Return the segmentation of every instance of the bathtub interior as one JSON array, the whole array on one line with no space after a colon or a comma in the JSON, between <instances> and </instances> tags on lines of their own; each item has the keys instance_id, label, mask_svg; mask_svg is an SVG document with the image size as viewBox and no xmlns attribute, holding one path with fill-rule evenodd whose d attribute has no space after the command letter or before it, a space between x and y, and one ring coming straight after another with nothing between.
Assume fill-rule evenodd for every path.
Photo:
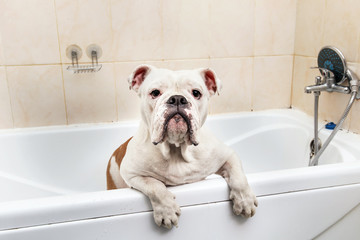
<instances>
[{"instance_id":1,"label":"bathtub interior","mask_svg":"<svg viewBox=\"0 0 360 240\"><path fill-rule=\"evenodd\" d=\"M3 132L0 136L0 159L1 163L0 178L0 187L3 191L0 202L84 192L100 191L106 189L105 172L108 158L117 147L135 133L138 123L132 122L130 123L82 126L58 127L32 129ZM215 135L229 145L239 154L246 172L251 173L270 171L277 171L292 168L307 167L309 155L309 144L312 137L311 130L312 126L304 124L301 113L290 116L264 112L266 113L225 115L213 117L209 117L206 127L212 130ZM339 163L345 161L354 161L360 158L360 152L355 149L346 149L340 141L334 141L325 152L320 160L321 164ZM329 132L322 132L321 138L326 138Z\"/></svg>"},{"instance_id":2,"label":"bathtub interior","mask_svg":"<svg viewBox=\"0 0 360 240\"><path fill-rule=\"evenodd\" d=\"M2 163L2 167L0 171L0 185L1 189L8 189L7 193L0 201L4 201L69 194L73 193L97 191L106 189L105 180L105 171L108 159L114 150L123 142L135 132L137 123L131 123L118 126L113 124L108 125L88 126L57 127L53 127L52 129L44 128L33 130L22 130L14 134L13 133L0 135L0 159Z\"/></svg>"},{"instance_id":3,"label":"bathtub interior","mask_svg":"<svg viewBox=\"0 0 360 240\"><path fill-rule=\"evenodd\" d=\"M294 115L280 115L269 112L262 112L259 117L255 117L250 114L246 116L221 117L217 117L208 123L208 127L213 129L214 134L228 145L233 148L240 157L243 166L246 173L252 173L306 167L308 166L310 154L310 143L313 138L313 128L311 120L308 116L300 112L293 110ZM355 161L360 158L360 153L358 149L342 139L335 138L320 158L319 165L333 164L336 163ZM319 134L320 139L325 142L331 131L322 129ZM338 134L344 137L348 134L358 139L357 135L343 132ZM253 114L258 116L258 113Z\"/></svg>"}]
</instances>

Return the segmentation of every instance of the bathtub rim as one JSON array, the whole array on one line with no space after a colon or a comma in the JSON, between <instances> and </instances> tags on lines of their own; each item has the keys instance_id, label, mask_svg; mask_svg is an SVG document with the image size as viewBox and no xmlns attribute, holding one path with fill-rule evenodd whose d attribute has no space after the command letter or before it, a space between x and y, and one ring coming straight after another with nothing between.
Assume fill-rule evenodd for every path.
<instances>
[{"instance_id":1,"label":"bathtub rim","mask_svg":"<svg viewBox=\"0 0 360 240\"><path fill-rule=\"evenodd\" d=\"M0 231L51 224L113 216L139 213L152 211L150 203L146 196L134 189L120 189L116 190L89 192L58 196L30 199L0 203ZM310 167L280 170L258 173L252 173L247 175L249 183L257 197L333 187L356 184L360 184L360 162L346 162L340 163ZM218 202L229 201L229 191L225 180L220 177L215 177L199 182L173 187L169 187L169 190L176 195L176 200L180 207L183 207Z\"/></svg>"}]
</instances>

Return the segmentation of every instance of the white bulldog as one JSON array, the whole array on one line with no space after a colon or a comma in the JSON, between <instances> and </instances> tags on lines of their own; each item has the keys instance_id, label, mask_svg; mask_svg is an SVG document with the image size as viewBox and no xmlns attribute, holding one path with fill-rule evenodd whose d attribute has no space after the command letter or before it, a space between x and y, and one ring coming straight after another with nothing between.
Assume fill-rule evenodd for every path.
<instances>
[{"instance_id":1,"label":"white bulldog","mask_svg":"<svg viewBox=\"0 0 360 240\"><path fill-rule=\"evenodd\" d=\"M233 210L235 214L250 217L254 215L258 203L256 198L249 186L239 158L232 149L220 141L204 128L201 128L207 117L209 98L221 89L221 84L215 73L210 69L203 69L176 71L161 69L148 65L140 65L129 77L130 88L137 92L141 100L141 112L142 120L139 128L135 135L117 149L109 160L107 171L107 185L108 189L131 187L136 189L148 196L153 207L155 223L159 226L163 225L168 228L178 225L178 218L181 212L179 207L175 201L175 197L166 187L199 181L214 173L219 174L225 178L230 189L230 198L233 202Z\"/></svg>"}]
</instances>

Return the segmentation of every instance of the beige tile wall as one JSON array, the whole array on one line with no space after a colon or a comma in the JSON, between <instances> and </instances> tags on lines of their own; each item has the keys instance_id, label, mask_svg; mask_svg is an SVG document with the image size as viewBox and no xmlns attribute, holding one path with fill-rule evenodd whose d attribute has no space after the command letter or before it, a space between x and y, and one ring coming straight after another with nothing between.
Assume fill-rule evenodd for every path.
<instances>
[{"instance_id":1,"label":"beige tile wall","mask_svg":"<svg viewBox=\"0 0 360 240\"><path fill-rule=\"evenodd\" d=\"M255 17L256 15L255 24L255 56L262 55L293 55L294 51L295 28L296 18L296 1L292 0L280 0L276 1L262 0L257 0L256 2Z\"/></svg>"},{"instance_id":2,"label":"beige tile wall","mask_svg":"<svg viewBox=\"0 0 360 240\"><path fill-rule=\"evenodd\" d=\"M59 63L59 44L58 40L56 19L55 12L55 7L53 1L43 0L32 0L28 1L16 0L2 0L0 3L1 14L0 15L0 28L2 37L3 53L6 66L7 65L19 65L42 64L50 64Z\"/></svg>"},{"instance_id":3,"label":"beige tile wall","mask_svg":"<svg viewBox=\"0 0 360 240\"><path fill-rule=\"evenodd\" d=\"M79 61L80 63L92 61L85 52L88 45L95 43L102 47L102 54L101 61L111 62L113 59L113 35L111 21L111 14L110 1L88 0L55 0L55 14L57 21L58 37L62 63L71 63L71 59L68 58L65 53L66 49L69 45L76 44L83 50L83 54Z\"/></svg>"},{"instance_id":4,"label":"beige tile wall","mask_svg":"<svg viewBox=\"0 0 360 240\"><path fill-rule=\"evenodd\" d=\"M309 68L313 66L318 66L316 61L318 53L323 46L330 45L335 46L341 50L346 58L349 67L353 70L360 76L360 57L359 53L360 41L360 25L358 19L358 14L360 11L360 1L354 0L302 0L297 2L295 49L293 76L293 85L292 106L313 115L313 94L304 94L303 90L306 85L314 84L315 78L320 72ZM322 93L320 98L319 113L321 119L329 121L337 122L344 110L350 95L335 93ZM360 133L360 102L356 101L352 110L343 127L355 132Z\"/></svg>"},{"instance_id":5,"label":"beige tile wall","mask_svg":"<svg viewBox=\"0 0 360 240\"><path fill-rule=\"evenodd\" d=\"M217 74L221 77L224 82L220 95L215 95L211 101L210 108L210 113L216 114L226 112L236 112L241 110L244 111L250 111L252 108L252 81L248 80L253 78L253 73L254 57L243 57L245 58L231 59L210 59L210 67L217 70Z\"/></svg>"},{"instance_id":6,"label":"beige tile wall","mask_svg":"<svg viewBox=\"0 0 360 240\"><path fill-rule=\"evenodd\" d=\"M212 98L209 110L211 114L290 107L295 45L296 9L300 7L296 0L230 0L226 1L208 0L176 0L172 1L162 0L30 0L0 0L0 128L27 127L66 124L109 122L139 118L139 100L134 92L128 90L127 77L138 64L145 63L172 69L203 67L212 67L218 74L223 83L222 92ZM100 62L103 66L98 73L74 74L66 70L71 60L66 57L66 48L72 44L78 45L83 50L83 56L79 59L80 63L90 62L90 58L85 53L87 46L94 43L100 45L103 52Z\"/></svg>"},{"instance_id":7,"label":"beige tile wall","mask_svg":"<svg viewBox=\"0 0 360 240\"><path fill-rule=\"evenodd\" d=\"M249 57L254 56L255 18L255 1L251 0L228 0L226 4L219 4L219 0L211 0L210 2L209 23L210 33L208 39L209 45L208 54L211 58L234 57Z\"/></svg>"},{"instance_id":8,"label":"beige tile wall","mask_svg":"<svg viewBox=\"0 0 360 240\"><path fill-rule=\"evenodd\" d=\"M2 35L0 31L0 66L4 65L6 63L4 63L3 48L2 39Z\"/></svg>"},{"instance_id":9,"label":"beige tile wall","mask_svg":"<svg viewBox=\"0 0 360 240\"><path fill-rule=\"evenodd\" d=\"M254 72L252 92L253 100L253 110L261 110L273 108L288 108L291 100L291 79L293 63L293 56L276 56L272 57L254 57Z\"/></svg>"},{"instance_id":10,"label":"beige tile wall","mask_svg":"<svg viewBox=\"0 0 360 240\"><path fill-rule=\"evenodd\" d=\"M12 66L6 67L9 92L13 115L14 123L14 127L29 127L36 126L59 125L67 123L66 118L63 84L61 72L61 66L57 65L36 65L32 66Z\"/></svg>"},{"instance_id":11,"label":"beige tile wall","mask_svg":"<svg viewBox=\"0 0 360 240\"><path fill-rule=\"evenodd\" d=\"M67 110L67 115L68 123L71 124L87 122L102 122L117 121L116 94L116 90L114 78L114 67L112 63L103 63L101 71L100 71L95 74L91 73L75 74L66 70L66 66L63 67L63 72L65 95Z\"/></svg>"},{"instance_id":12,"label":"beige tile wall","mask_svg":"<svg viewBox=\"0 0 360 240\"><path fill-rule=\"evenodd\" d=\"M163 16L164 14L162 9L163 1L161 0L125 0L121 1L115 0L110 1L111 7L111 23L113 38L112 52L113 52L113 61L134 61L157 60L164 59L164 54L163 33L165 26L163 23Z\"/></svg>"}]
</instances>

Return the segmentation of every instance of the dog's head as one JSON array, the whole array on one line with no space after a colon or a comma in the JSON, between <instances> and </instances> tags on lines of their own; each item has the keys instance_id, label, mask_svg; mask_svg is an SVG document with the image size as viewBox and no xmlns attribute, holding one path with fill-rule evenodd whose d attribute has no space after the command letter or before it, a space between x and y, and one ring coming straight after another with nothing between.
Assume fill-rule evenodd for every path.
<instances>
[{"instance_id":1,"label":"dog's head","mask_svg":"<svg viewBox=\"0 0 360 240\"><path fill-rule=\"evenodd\" d=\"M141 111L142 117L148 128L152 144L156 144L167 141L171 144L178 146L184 142L188 144L198 145L197 130L204 124L208 110L208 101L210 97L220 90L221 86L220 81L212 70L207 68L191 70L173 71L165 69L161 69L148 65L139 65L129 77L128 81L131 89L137 92L141 100Z\"/></svg>"}]
</instances>

